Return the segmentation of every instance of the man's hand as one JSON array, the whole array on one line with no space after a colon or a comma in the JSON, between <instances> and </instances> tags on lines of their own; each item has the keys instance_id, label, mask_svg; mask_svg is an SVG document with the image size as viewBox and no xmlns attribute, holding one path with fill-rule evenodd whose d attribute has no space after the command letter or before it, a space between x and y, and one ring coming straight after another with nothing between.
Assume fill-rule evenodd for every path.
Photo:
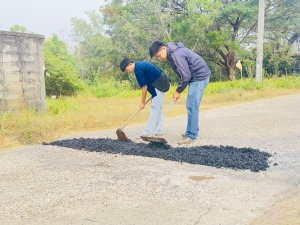
<instances>
[{"instance_id":1,"label":"man's hand","mask_svg":"<svg viewBox=\"0 0 300 225\"><path fill-rule=\"evenodd\" d=\"M182 94L176 91L175 92L173 96L174 101L177 101L180 97L181 95Z\"/></svg>"},{"instance_id":2,"label":"man's hand","mask_svg":"<svg viewBox=\"0 0 300 225\"><path fill-rule=\"evenodd\" d=\"M140 105L140 110L144 109L145 107L145 103L141 102Z\"/></svg>"}]
</instances>

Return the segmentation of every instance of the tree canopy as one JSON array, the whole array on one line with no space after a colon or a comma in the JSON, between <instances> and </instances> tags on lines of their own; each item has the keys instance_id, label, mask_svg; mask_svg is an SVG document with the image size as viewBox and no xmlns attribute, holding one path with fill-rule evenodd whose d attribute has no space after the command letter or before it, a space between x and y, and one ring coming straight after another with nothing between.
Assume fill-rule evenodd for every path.
<instances>
[{"instance_id":1,"label":"tree canopy","mask_svg":"<svg viewBox=\"0 0 300 225\"><path fill-rule=\"evenodd\" d=\"M78 43L75 56L81 66L81 77L92 80L96 77L112 76L122 79L129 79L118 70L119 63L125 56L137 60L150 60L148 50L151 43L156 40L170 41L174 42L181 41L188 47L200 55L212 65L216 65L226 79L235 80L236 61L241 60L248 69L249 74L253 75L254 68L250 69L255 62L255 53L257 29L258 0L191 0L187 1L181 0L112 0L97 11L88 12L89 21L76 18L72 19L73 33L72 31L73 40ZM265 26L265 43L267 65L266 71L274 74L283 72L282 67L292 67L293 57L290 45L299 39L300 9L297 0L268 0L265 10L266 19ZM172 75L170 68L166 63L155 61L161 67Z\"/></svg>"}]
</instances>

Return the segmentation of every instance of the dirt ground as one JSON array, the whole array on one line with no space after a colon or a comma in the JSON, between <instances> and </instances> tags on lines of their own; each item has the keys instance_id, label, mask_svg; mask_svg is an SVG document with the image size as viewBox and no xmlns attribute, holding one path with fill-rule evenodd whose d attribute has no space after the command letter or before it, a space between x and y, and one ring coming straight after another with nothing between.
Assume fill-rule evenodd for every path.
<instances>
[{"instance_id":1,"label":"dirt ground","mask_svg":"<svg viewBox=\"0 0 300 225\"><path fill-rule=\"evenodd\" d=\"M251 225L261 224L262 225L285 225L289 224L294 225L299 225L300 223L300 188L295 188L280 196L275 200L271 207L264 209L264 214L259 217L253 220L250 224Z\"/></svg>"},{"instance_id":2,"label":"dirt ground","mask_svg":"<svg viewBox=\"0 0 300 225\"><path fill-rule=\"evenodd\" d=\"M273 155L269 160L270 167L265 171L256 173L248 170L235 170L162 160L162 159L82 151L54 146L27 146L0 152L0 224L170 224L239 225L268 224L300 224L300 119L300 95L289 96L208 111L201 114L201 127L200 138L189 146L206 145L229 145L237 147L249 147L268 152ZM178 117L165 120L164 129L165 137L171 145L175 146L186 126L186 117ZM116 139L115 129L101 132L93 132L75 137L90 138L108 137ZM146 126L145 125L129 126L123 130L132 140Z\"/></svg>"}]
</instances>

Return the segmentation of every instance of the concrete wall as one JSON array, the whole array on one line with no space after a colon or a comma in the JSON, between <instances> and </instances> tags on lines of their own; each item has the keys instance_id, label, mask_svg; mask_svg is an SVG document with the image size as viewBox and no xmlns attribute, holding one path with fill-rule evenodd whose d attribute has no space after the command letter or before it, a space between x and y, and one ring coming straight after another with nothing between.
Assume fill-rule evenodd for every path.
<instances>
[{"instance_id":1,"label":"concrete wall","mask_svg":"<svg viewBox=\"0 0 300 225\"><path fill-rule=\"evenodd\" d=\"M18 32L14 32L0 31L0 111L15 110L22 109L26 107L35 109L39 111L45 110L45 97L46 99L45 91L44 70L45 66L44 59L43 44L45 37L41 35L20 33Z\"/></svg>"}]
</instances>

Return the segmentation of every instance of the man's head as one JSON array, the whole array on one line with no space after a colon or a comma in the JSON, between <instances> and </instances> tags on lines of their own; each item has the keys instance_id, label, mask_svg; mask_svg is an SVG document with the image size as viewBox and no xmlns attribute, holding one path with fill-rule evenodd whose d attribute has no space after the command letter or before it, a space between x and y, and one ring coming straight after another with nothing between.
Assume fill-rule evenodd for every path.
<instances>
[{"instance_id":1,"label":"man's head","mask_svg":"<svg viewBox=\"0 0 300 225\"><path fill-rule=\"evenodd\" d=\"M151 58L155 57L160 60L167 60L167 48L166 44L165 44L161 41L156 41L152 43L149 49L150 56Z\"/></svg>"},{"instance_id":2,"label":"man's head","mask_svg":"<svg viewBox=\"0 0 300 225\"><path fill-rule=\"evenodd\" d=\"M134 73L135 65L134 61L128 58L126 58L122 60L120 64L120 68L122 72L126 72L125 71L129 73Z\"/></svg>"}]
</instances>

